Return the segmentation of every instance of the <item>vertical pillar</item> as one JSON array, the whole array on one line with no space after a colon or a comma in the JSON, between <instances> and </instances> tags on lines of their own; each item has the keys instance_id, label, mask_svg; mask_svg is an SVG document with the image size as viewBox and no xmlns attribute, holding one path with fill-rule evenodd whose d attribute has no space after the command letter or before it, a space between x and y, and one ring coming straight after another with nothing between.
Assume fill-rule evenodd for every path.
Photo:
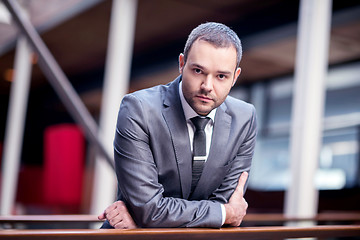
<instances>
[{"instance_id":1,"label":"vertical pillar","mask_svg":"<svg viewBox=\"0 0 360 240\"><path fill-rule=\"evenodd\" d=\"M109 154L113 155L113 143L117 118L117 115L122 97L127 93L130 79L130 74L134 36L136 18L137 0L114 0L112 8L108 48L106 61L105 78L100 119L100 139L107 148ZM117 190L116 184L117 184L115 172L104 160L102 156L98 155L95 164L95 174L93 192L91 206L91 214L99 214L109 205L115 201Z\"/></svg>"},{"instance_id":2,"label":"vertical pillar","mask_svg":"<svg viewBox=\"0 0 360 240\"><path fill-rule=\"evenodd\" d=\"M292 109L292 121L290 141L291 167L291 181L285 196L285 214L290 217L312 217L317 213L318 199L318 192L315 186L315 174L318 163L319 150L321 146L322 134L322 124L324 108L325 90L325 79L327 74L331 11L332 0L301 0L300 7L295 75L294 91Z\"/></svg>"},{"instance_id":3,"label":"vertical pillar","mask_svg":"<svg viewBox=\"0 0 360 240\"><path fill-rule=\"evenodd\" d=\"M259 83L255 84L251 91L251 97L252 95L251 101L254 106L255 106L257 117L257 123L259 135L261 136L264 125L264 117L265 107L266 97L267 95L265 91L265 87L263 83Z\"/></svg>"},{"instance_id":4,"label":"vertical pillar","mask_svg":"<svg viewBox=\"0 0 360 240\"><path fill-rule=\"evenodd\" d=\"M15 69L11 88L5 135L2 172L1 193L1 215L7 215L11 214L15 201L17 189L18 174L22 149L24 127L26 118L26 114L30 80L31 70L31 49L26 41L25 37L20 37L17 44L15 59Z\"/></svg>"}]
</instances>

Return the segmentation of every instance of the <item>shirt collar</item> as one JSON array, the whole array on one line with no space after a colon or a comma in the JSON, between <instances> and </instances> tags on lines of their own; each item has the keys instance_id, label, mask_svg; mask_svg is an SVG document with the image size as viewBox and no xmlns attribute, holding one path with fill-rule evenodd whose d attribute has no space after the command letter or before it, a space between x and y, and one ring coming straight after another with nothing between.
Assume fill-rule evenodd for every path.
<instances>
[{"instance_id":1,"label":"shirt collar","mask_svg":"<svg viewBox=\"0 0 360 240\"><path fill-rule=\"evenodd\" d=\"M186 100L183 94L182 87L182 81L180 81L179 86L179 93L181 101L182 106L186 120L187 121L194 117L199 116L191 107ZM212 121L214 123L215 116L216 110L216 108L215 108L207 115Z\"/></svg>"}]
</instances>

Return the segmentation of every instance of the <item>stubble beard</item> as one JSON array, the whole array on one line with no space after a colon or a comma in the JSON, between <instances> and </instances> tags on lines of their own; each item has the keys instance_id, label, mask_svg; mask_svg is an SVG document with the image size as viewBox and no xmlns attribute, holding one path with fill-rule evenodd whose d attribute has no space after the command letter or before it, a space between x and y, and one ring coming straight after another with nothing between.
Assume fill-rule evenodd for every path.
<instances>
[{"instance_id":1,"label":"stubble beard","mask_svg":"<svg viewBox=\"0 0 360 240\"><path fill-rule=\"evenodd\" d=\"M206 116L209 113L215 108L217 107L215 103L216 103L216 99L210 94L202 92L201 92L194 94L190 99L189 105L193 108L194 111L200 115ZM212 99L210 102L208 102L202 101L195 96L200 95L208 97Z\"/></svg>"}]
</instances>

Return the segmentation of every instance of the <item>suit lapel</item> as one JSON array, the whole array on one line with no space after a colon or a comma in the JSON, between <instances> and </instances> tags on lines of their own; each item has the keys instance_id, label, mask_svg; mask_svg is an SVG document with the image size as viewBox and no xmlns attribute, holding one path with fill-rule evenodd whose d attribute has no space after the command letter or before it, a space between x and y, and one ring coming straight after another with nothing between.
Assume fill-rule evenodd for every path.
<instances>
[{"instance_id":1,"label":"suit lapel","mask_svg":"<svg viewBox=\"0 0 360 240\"><path fill-rule=\"evenodd\" d=\"M165 93L163 115L166 122L168 126L171 135L172 143L174 147L177 164L180 177L183 198L187 199L190 193L191 185L191 178L192 174L191 163L191 151L187 126L186 121L181 104L178 88L180 77L172 82L169 87L167 92Z\"/></svg>"},{"instance_id":2,"label":"suit lapel","mask_svg":"<svg viewBox=\"0 0 360 240\"><path fill-rule=\"evenodd\" d=\"M211 176L216 176L216 172L219 166L223 166L225 164L223 154L227 146L231 128L231 123L232 119L230 115L226 113L226 106L224 102L217 110L215 117L215 122L213 130L212 139L209 155L204 167L202 174L192 196L193 199L198 199L199 197L208 195L210 190L214 186L211 186Z\"/></svg>"}]
</instances>

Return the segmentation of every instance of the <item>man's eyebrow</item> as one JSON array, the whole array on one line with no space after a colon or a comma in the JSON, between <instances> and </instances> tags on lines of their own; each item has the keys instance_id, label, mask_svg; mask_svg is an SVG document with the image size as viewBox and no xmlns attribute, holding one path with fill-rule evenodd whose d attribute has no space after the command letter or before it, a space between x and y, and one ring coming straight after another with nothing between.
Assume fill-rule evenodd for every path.
<instances>
[{"instance_id":1,"label":"man's eyebrow","mask_svg":"<svg viewBox=\"0 0 360 240\"><path fill-rule=\"evenodd\" d=\"M190 63L191 67L196 67L202 69L207 69L205 67L201 65L196 63L192 63L191 65Z\"/></svg>"},{"instance_id":2,"label":"man's eyebrow","mask_svg":"<svg viewBox=\"0 0 360 240\"><path fill-rule=\"evenodd\" d=\"M217 73L227 75L232 74L232 72L230 71L217 71Z\"/></svg>"},{"instance_id":3,"label":"man's eyebrow","mask_svg":"<svg viewBox=\"0 0 360 240\"><path fill-rule=\"evenodd\" d=\"M190 63L191 67L195 67L201 69L206 70L206 67L203 66L199 64L195 63L191 63L191 65ZM231 73L233 72L224 70L220 70L216 72L219 74L223 74L226 75L233 74Z\"/></svg>"}]
</instances>

